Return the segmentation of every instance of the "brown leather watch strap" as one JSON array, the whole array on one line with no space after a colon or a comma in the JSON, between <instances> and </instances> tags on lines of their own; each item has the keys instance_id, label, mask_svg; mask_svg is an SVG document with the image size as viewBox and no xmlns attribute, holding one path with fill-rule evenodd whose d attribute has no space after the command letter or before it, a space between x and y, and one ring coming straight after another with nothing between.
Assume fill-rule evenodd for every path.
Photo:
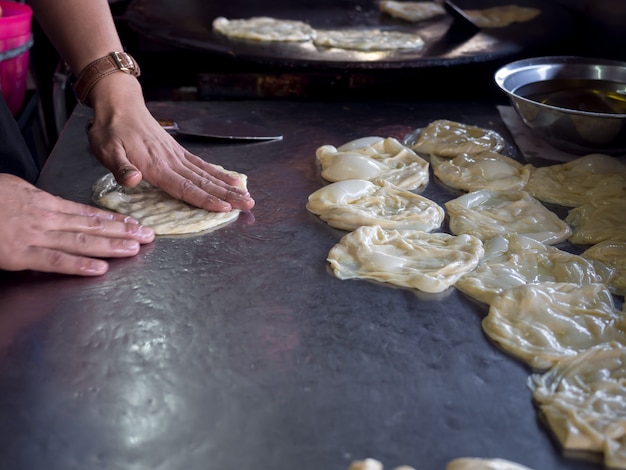
<instances>
[{"instance_id":1,"label":"brown leather watch strap","mask_svg":"<svg viewBox=\"0 0 626 470\"><path fill-rule=\"evenodd\" d=\"M128 53L115 51L90 63L79 74L73 86L74 92L78 100L85 105L90 106L87 98L91 90L96 83L105 77L116 72L122 72L130 74L137 77L141 74L139 66L133 58Z\"/></svg>"}]
</instances>

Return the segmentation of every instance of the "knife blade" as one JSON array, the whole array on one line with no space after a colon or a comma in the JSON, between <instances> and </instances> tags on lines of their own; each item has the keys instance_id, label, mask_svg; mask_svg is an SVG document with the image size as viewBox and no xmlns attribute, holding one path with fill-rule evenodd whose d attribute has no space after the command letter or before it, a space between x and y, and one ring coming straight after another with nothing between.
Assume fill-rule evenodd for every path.
<instances>
[{"instance_id":1,"label":"knife blade","mask_svg":"<svg viewBox=\"0 0 626 470\"><path fill-rule=\"evenodd\" d=\"M259 141L282 140L283 136L279 133L272 130L264 126L232 118L214 118L205 117L196 119L179 121L167 119L159 119L158 121L163 128L173 135L187 136L220 140L247 141Z\"/></svg>"}]
</instances>

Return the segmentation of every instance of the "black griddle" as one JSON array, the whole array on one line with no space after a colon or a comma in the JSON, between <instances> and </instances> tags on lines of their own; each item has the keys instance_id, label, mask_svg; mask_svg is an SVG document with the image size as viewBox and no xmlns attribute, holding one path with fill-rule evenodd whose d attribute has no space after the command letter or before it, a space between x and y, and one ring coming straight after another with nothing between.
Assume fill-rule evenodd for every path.
<instances>
[{"instance_id":1,"label":"black griddle","mask_svg":"<svg viewBox=\"0 0 626 470\"><path fill-rule=\"evenodd\" d=\"M317 69L388 69L438 67L460 64L485 62L517 55L540 46L545 47L570 36L575 31L575 21L569 10L559 5L538 0L520 0L513 3L522 6L537 7L543 12L530 22L514 24L505 28L485 30L469 35L452 28L452 18L446 15L416 24L393 18L379 12L377 1L333 0L302 1L274 0L255 2L248 0L232 0L228 2L208 2L201 0L132 0L122 17L132 29L149 38L171 46L208 52L243 61L265 65L285 67L313 67ZM393 30L419 33L427 45L419 51L362 52L330 48L318 48L309 41L301 43L261 43L253 41L231 40L212 31L212 22L218 15L231 19L264 16L305 21L315 28L356 28ZM461 8L485 8L503 3L497 0L467 0L457 2Z\"/></svg>"}]
</instances>

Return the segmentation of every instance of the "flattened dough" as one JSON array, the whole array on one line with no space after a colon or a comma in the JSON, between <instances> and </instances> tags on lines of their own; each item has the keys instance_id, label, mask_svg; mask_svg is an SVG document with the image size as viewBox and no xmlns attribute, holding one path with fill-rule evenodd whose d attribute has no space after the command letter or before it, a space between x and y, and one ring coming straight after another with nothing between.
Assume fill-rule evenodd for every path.
<instances>
[{"instance_id":1,"label":"flattened dough","mask_svg":"<svg viewBox=\"0 0 626 470\"><path fill-rule=\"evenodd\" d=\"M584 258L597 261L615 270L614 275L605 282L614 293L622 296L626 295L626 241L615 241L607 240L594 245L586 250L580 255Z\"/></svg>"},{"instance_id":2,"label":"flattened dough","mask_svg":"<svg viewBox=\"0 0 626 470\"><path fill-rule=\"evenodd\" d=\"M331 47L343 49L365 51L380 51L410 49L411 50L418 50L423 48L425 44L424 40L417 34L391 30L375 29L337 29L329 30L318 29L315 37L313 41L317 46L326 47Z\"/></svg>"},{"instance_id":3,"label":"flattened dough","mask_svg":"<svg viewBox=\"0 0 626 470\"><path fill-rule=\"evenodd\" d=\"M411 22L418 22L427 20L445 14L445 9L439 4L432 1L406 1L382 0L379 5L380 11L396 18Z\"/></svg>"},{"instance_id":4,"label":"flattened dough","mask_svg":"<svg viewBox=\"0 0 626 470\"><path fill-rule=\"evenodd\" d=\"M533 284L527 284L507 289L492 299L488 315L482 320L482 327L487 336L511 354L526 362L530 366L537 369L547 369L563 359L574 356L583 351L605 342L616 341L626 344L626 336L624 319L620 312L616 310L612 295L604 284L594 284L582 285L570 283L545 282Z\"/></svg>"},{"instance_id":5,"label":"flattened dough","mask_svg":"<svg viewBox=\"0 0 626 470\"><path fill-rule=\"evenodd\" d=\"M483 252L482 242L475 237L468 235L455 236L444 233L430 233L413 230L386 230L378 226L363 226L352 232L347 234L329 251L328 260L335 276L341 279L368 279L416 289L424 292L435 293L442 292L455 283L459 277L475 268Z\"/></svg>"},{"instance_id":6,"label":"flattened dough","mask_svg":"<svg viewBox=\"0 0 626 470\"><path fill-rule=\"evenodd\" d=\"M374 182L363 180L345 180L328 185L311 194L308 199L307 209L335 228L346 230L354 230L363 225L377 225L389 229L404 229L421 230L430 232L440 227L444 219L444 209L431 200L411 192L401 189L381 180Z\"/></svg>"},{"instance_id":7,"label":"flattened dough","mask_svg":"<svg viewBox=\"0 0 626 470\"><path fill-rule=\"evenodd\" d=\"M335 182L350 179L359 179L370 180L381 179L407 190L413 190L426 186L429 181L429 163L394 138L385 138L374 136L369 136L350 141L338 147L327 145L319 147L316 151L317 160L320 164L322 169L321 176L328 181Z\"/></svg>"},{"instance_id":8,"label":"flattened dough","mask_svg":"<svg viewBox=\"0 0 626 470\"><path fill-rule=\"evenodd\" d=\"M422 129L418 131L407 139L407 145L420 154L452 158L462 154L474 154L486 151L499 152L505 148L505 140L501 135L492 130L444 119L440 119L432 122Z\"/></svg>"},{"instance_id":9,"label":"flattened dough","mask_svg":"<svg viewBox=\"0 0 626 470\"><path fill-rule=\"evenodd\" d=\"M499 294L510 288L527 284L547 282L564 282L582 285L600 283L611 277L614 271L608 268L601 269L601 264L596 271L596 265L591 261L580 256L535 241L522 236L511 235L495 237L484 244L485 256L475 270L463 276L456 282L455 287L476 300L489 304ZM506 247L497 254L493 253L494 245L502 245Z\"/></svg>"},{"instance_id":10,"label":"flattened dough","mask_svg":"<svg viewBox=\"0 0 626 470\"><path fill-rule=\"evenodd\" d=\"M626 197L626 166L617 159L608 155L598 154L591 154L566 163L551 165L534 169L525 188L528 192L541 201L569 207L576 207L595 200L613 197Z\"/></svg>"},{"instance_id":11,"label":"flattened dough","mask_svg":"<svg viewBox=\"0 0 626 470\"><path fill-rule=\"evenodd\" d=\"M190 205L169 195L146 181L141 182L133 188L126 188L119 185L110 172L101 178L93 185L93 201L103 207L133 217L143 224L152 228L157 235L175 235L195 233L220 227L237 219L241 211L235 210L228 212L210 212ZM240 178L242 190L246 188L247 179L246 175L227 170L221 169Z\"/></svg>"},{"instance_id":12,"label":"flattened dough","mask_svg":"<svg viewBox=\"0 0 626 470\"><path fill-rule=\"evenodd\" d=\"M580 451L592 451L604 453L604 463L607 468L626 469L626 347L616 343L606 343L581 353L569 360L559 362L556 366L544 374L534 374L529 379L529 386L533 392L533 396L553 433L565 449Z\"/></svg>"},{"instance_id":13,"label":"flattened dough","mask_svg":"<svg viewBox=\"0 0 626 470\"><path fill-rule=\"evenodd\" d=\"M459 458L453 460L448 463L445 470L533 470L528 467L503 459L469 458Z\"/></svg>"},{"instance_id":14,"label":"flattened dough","mask_svg":"<svg viewBox=\"0 0 626 470\"><path fill-rule=\"evenodd\" d=\"M484 9L465 10L465 12L480 28L502 28L514 23L521 23L529 21L535 18L541 13L540 9L529 7L524 7L512 4L508 4Z\"/></svg>"},{"instance_id":15,"label":"flattened dough","mask_svg":"<svg viewBox=\"0 0 626 470\"><path fill-rule=\"evenodd\" d=\"M496 236L513 233L524 235L546 244L555 244L566 240L571 233L570 227L555 214L546 208L538 201L524 191L497 191L485 189L471 192L447 202L444 206L448 209L450 230L455 234L471 234L485 241Z\"/></svg>"},{"instance_id":16,"label":"flattened dough","mask_svg":"<svg viewBox=\"0 0 626 470\"><path fill-rule=\"evenodd\" d=\"M565 220L572 228L573 232L569 240L571 243L578 244L591 245L599 243L606 240L621 241L626 241L626 197L614 198L595 200L570 210Z\"/></svg>"},{"instance_id":17,"label":"flattened dough","mask_svg":"<svg viewBox=\"0 0 626 470\"><path fill-rule=\"evenodd\" d=\"M482 189L505 190L522 190L528 181L532 166L523 164L511 158L495 152L486 151L475 154L461 154L453 158L445 158L434 155L430 156L430 163L436 176L446 185L459 190L470 191Z\"/></svg>"},{"instance_id":18,"label":"flattened dough","mask_svg":"<svg viewBox=\"0 0 626 470\"><path fill-rule=\"evenodd\" d=\"M219 17L215 18L212 25L215 31L230 38L250 40L264 42L303 42L314 38L316 33L314 28L302 21L273 18L273 17L260 16L242 19L228 19L224 17Z\"/></svg>"}]
</instances>

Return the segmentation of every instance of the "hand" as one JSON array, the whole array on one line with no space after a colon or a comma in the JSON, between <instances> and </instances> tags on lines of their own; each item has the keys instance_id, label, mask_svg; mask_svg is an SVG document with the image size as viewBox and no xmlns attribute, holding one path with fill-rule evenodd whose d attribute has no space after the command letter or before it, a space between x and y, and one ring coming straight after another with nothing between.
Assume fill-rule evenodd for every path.
<instances>
[{"instance_id":1,"label":"hand","mask_svg":"<svg viewBox=\"0 0 626 470\"><path fill-rule=\"evenodd\" d=\"M40 271L89 276L101 275L107 271L108 263L100 258L133 256L139 252L140 244L149 243L155 238L152 229L139 225L135 220L129 217L100 210L93 207L65 200L38 189L20 178L7 174L0 174L0 265L0 269L12 271L31 269Z\"/></svg>"},{"instance_id":2,"label":"hand","mask_svg":"<svg viewBox=\"0 0 626 470\"><path fill-rule=\"evenodd\" d=\"M195 206L211 211L227 212L233 209L250 210L254 205L254 201L246 190L239 188L239 180L189 152L161 127L145 106L139 85L135 78L122 73L115 73L98 82L89 95L94 107L94 122L88 134L92 150L101 163L113 173L119 184L128 187L136 186L143 178L172 196Z\"/></svg>"}]
</instances>

